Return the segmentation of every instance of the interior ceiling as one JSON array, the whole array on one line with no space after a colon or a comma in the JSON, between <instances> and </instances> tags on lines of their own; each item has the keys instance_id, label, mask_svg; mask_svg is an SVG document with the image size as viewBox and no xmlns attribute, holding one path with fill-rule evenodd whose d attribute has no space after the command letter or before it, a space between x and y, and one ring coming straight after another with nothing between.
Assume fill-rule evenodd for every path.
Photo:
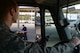
<instances>
[{"instance_id":1,"label":"interior ceiling","mask_svg":"<svg viewBox=\"0 0 80 53\"><path fill-rule=\"evenodd\" d=\"M38 4L41 5L39 4L43 5L52 6L56 6L58 1L59 1L59 6L63 6L67 4L68 0L41 0L43 2L40 2L40 0L17 0L17 3L18 1L19 5L23 5L34 6L38 6ZM78 0L69 0L69 3L73 4L78 3L80 3L80 1Z\"/></svg>"}]
</instances>

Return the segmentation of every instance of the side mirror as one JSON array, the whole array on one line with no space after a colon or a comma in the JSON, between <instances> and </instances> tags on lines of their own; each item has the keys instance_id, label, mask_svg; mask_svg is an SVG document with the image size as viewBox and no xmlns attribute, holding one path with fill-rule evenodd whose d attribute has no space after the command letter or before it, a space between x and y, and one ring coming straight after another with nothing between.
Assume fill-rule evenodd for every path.
<instances>
[{"instance_id":1,"label":"side mirror","mask_svg":"<svg viewBox=\"0 0 80 53\"><path fill-rule=\"evenodd\" d=\"M59 21L61 22L60 23L62 27L67 27L65 26L69 25L69 23L67 19L63 19Z\"/></svg>"}]
</instances>

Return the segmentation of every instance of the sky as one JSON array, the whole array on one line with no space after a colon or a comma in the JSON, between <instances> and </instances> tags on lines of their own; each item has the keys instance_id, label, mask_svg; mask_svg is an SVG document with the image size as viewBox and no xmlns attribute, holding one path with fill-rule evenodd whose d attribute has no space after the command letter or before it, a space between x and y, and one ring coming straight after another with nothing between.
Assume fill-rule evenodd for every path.
<instances>
[{"instance_id":1,"label":"sky","mask_svg":"<svg viewBox=\"0 0 80 53\"><path fill-rule=\"evenodd\" d=\"M80 4L77 4L75 5L67 7L70 8L75 7L75 9L80 9ZM62 9L68 9L66 7Z\"/></svg>"},{"instance_id":2,"label":"sky","mask_svg":"<svg viewBox=\"0 0 80 53\"><path fill-rule=\"evenodd\" d=\"M78 4L74 6L75 8L76 9L80 9L80 4Z\"/></svg>"}]
</instances>

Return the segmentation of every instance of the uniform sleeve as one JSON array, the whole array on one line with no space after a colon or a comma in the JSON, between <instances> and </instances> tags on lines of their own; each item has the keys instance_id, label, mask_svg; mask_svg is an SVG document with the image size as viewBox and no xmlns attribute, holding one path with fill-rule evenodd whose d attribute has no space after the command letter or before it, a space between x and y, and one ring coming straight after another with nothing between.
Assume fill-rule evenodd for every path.
<instances>
[{"instance_id":1,"label":"uniform sleeve","mask_svg":"<svg viewBox=\"0 0 80 53\"><path fill-rule=\"evenodd\" d=\"M18 36L17 38L17 34L13 33L6 25L2 23L2 25L0 25L0 53L24 53L24 43Z\"/></svg>"},{"instance_id":2,"label":"uniform sleeve","mask_svg":"<svg viewBox=\"0 0 80 53\"><path fill-rule=\"evenodd\" d=\"M52 47L48 47L44 49L46 51L44 52L43 52L39 45L37 43L33 43L35 44L30 45L26 48L25 53L73 53L73 51L74 45L71 43L66 43L57 45Z\"/></svg>"},{"instance_id":3,"label":"uniform sleeve","mask_svg":"<svg viewBox=\"0 0 80 53\"><path fill-rule=\"evenodd\" d=\"M2 52L13 53L24 53L24 43L18 36L17 38L17 34L11 33L6 33L7 37L3 42L2 45L5 50L5 51ZM4 46L5 46L5 47L4 48Z\"/></svg>"},{"instance_id":4,"label":"uniform sleeve","mask_svg":"<svg viewBox=\"0 0 80 53\"><path fill-rule=\"evenodd\" d=\"M20 53L24 52L24 43L19 37L15 36L13 37L11 37L10 41L8 43L7 48L12 50L13 52L18 53L19 52Z\"/></svg>"},{"instance_id":5,"label":"uniform sleeve","mask_svg":"<svg viewBox=\"0 0 80 53\"><path fill-rule=\"evenodd\" d=\"M73 49L75 46L73 44L69 42L69 43L60 44L56 46L50 48L52 49L48 51L50 51L50 53L73 53Z\"/></svg>"}]
</instances>

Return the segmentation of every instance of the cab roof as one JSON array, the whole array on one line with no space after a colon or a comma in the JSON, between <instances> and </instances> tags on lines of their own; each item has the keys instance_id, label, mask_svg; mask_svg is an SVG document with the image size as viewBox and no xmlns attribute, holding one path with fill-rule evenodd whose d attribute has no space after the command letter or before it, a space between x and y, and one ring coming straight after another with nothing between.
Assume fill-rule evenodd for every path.
<instances>
[{"instance_id":1,"label":"cab roof","mask_svg":"<svg viewBox=\"0 0 80 53\"><path fill-rule=\"evenodd\" d=\"M56 6L57 4L58 2L59 4L59 6L66 6L68 2L69 3L71 3L68 5L76 4L74 3L79 4L80 2L79 0L17 0L18 4L21 6L25 5L23 6L27 5L28 6L37 6L41 5L52 6Z\"/></svg>"}]
</instances>

